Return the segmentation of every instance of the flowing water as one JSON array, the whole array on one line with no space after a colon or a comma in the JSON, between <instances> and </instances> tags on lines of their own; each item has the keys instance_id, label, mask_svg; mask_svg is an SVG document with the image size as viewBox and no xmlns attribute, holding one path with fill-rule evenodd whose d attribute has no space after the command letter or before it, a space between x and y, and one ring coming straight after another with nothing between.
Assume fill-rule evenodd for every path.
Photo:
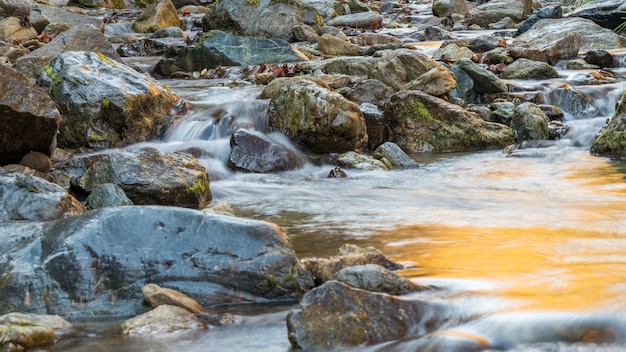
<instances>
[{"instance_id":1,"label":"flowing water","mask_svg":"<svg viewBox=\"0 0 626 352\"><path fill-rule=\"evenodd\" d=\"M261 88L252 86L230 88L222 86L223 81L197 80L165 80L169 88L193 104L193 111L170 127L161 140L139 146L152 145L164 151L195 150L211 174L214 203L227 202L239 215L278 223L288 233L299 257L332 256L343 243L375 246L406 267L398 273L421 284L437 286L438 290L408 296L442 301L454 307L464 319L458 326L414 340L398 341L368 348L372 351L462 351L488 348L527 351L625 351L626 325L626 163L589 155L589 147L623 91L622 84L576 87L590 97L596 112L593 116L565 114L571 129L563 140L526 146L509 155L498 150L467 153L413 155L420 167L412 170L374 171L347 170L347 179L326 178L333 165L308 165L298 170L275 174L250 174L231 171L224 165L229 152L229 132L238 127L254 128L265 132L267 101L255 99ZM119 338L104 324L82 324L89 335L63 340L51 350L80 351L286 351L290 350L284 318L291 306L225 307L238 322L203 332L164 338ZM580 73L563 71L563 79L546 82L516 82L544 92L547 102L566 108L569 102L549 93ZM289 143L284 136L272 135L283 144Z\"/></svg>"}]
</instances>

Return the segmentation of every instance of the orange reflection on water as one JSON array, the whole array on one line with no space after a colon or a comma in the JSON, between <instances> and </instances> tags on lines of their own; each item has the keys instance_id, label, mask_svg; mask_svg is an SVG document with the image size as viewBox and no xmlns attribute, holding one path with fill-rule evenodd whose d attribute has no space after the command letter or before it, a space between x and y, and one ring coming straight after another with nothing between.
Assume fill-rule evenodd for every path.
<instances>
[{"instance_id":1,"label":"orange reflection on water","mask_svg":"<svg viewBox=\"0 0 626 352\"><path fill-rule=\"evenodd\" d=\"M384 240L385 252L394 253L394 260L412 264L400 274L414 278L420 277L477 280L492 283L485 293L517 301L520 308L550 310L590 310L618 306L626 306L626 300L622 298L626 287L626 237L617 233L604 233L567 228L559 229L531 228L460 228L435 225L422 225L396 229L379 237Z\"/></svg>"}]
</instances>

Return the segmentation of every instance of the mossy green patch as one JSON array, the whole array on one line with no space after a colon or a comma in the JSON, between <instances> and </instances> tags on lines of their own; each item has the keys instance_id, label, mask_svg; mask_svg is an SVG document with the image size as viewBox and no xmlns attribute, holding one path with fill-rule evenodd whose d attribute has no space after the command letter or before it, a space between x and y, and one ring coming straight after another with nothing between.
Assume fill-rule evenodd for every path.
<instances>
[{"instance_id":1,"label":"mossy green patch","mask_svg":"<svg viewBox=\"0 0 626 352\"><path fill-rule=\"evenodd\" d=\"M58 77L54 72L54 70L53 68L49 66L45 66L44 71L45 69L46 74L54 84L58 83L60 81Z\"/></svg>"},{"instance_id":2,"label":"mossy green patch","mask_svg":"<svg viewBox=\"0 0 626 352\"><path fill-rule=\"evenodd\" d=\"M411 120L417 123L431 123L434 119L422 102L421 102L416 99L409 99L404 105L398 113L397 118L399 123L405 125Z\"/></svg>"}]
</instances>

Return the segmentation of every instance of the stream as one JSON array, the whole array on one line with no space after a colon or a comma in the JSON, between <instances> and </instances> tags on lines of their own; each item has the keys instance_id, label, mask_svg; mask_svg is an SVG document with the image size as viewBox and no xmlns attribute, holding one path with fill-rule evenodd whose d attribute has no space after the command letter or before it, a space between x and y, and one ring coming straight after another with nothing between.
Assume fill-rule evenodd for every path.
<instances>
[{"instance_id":1,"label":"stream","mask_svg":"<svg viewBox=\"0 0 626 352\"><path fill-rule=\"evenodd\" d=\"M579 87L592 97L599 116L565 116L571 131L561 140L526 146L508 155L499 150L462 153L411 155L421 167L407 170L379 171L345 170L349 177L342 179L325 177L334 165L308 165L298 170L274 174L250 174L230 171L225 163L229 150L229 135L236 126L265 130L267 101L256 99L262 88L254 86L224 87L221 80L163 80L173 92L192 103L193 111L169 129L161 140L130 147L154 146L163 151L202 150L200 160L210 173L214 203L227 202L240 216L277 222L288 234L299 258L332 256L344 242L376 247L406 267L398 273L420 284L437 286L438 290L412 294L409 298L445 301L469 319L465 324L421 338L367 347L367 351L463 351L479 349L487 343L495 350L532 351L626 351L626 346L609 342L626 340L626 195L626 163L593 156L588 149L605 120L613 114L615 104L623 90L622 84ZM76 322L86 334L61 340L48 351L290 351L284 317L292 305L223 307L216 310L234 315L235 324L212 328L207 331L163 337L137 338L121 337L113 332L116 322ZM547 92L563 84L574 72L562 70L562 78L547 82L518 82ZM589 341L610 343L597 345L576 341L590 333ZM425 52L432 49L432 43L424 43ZM272 135L288 145L285 136ZM559 106L562 102L547 102Z\"/></svg>"}]
</instances>

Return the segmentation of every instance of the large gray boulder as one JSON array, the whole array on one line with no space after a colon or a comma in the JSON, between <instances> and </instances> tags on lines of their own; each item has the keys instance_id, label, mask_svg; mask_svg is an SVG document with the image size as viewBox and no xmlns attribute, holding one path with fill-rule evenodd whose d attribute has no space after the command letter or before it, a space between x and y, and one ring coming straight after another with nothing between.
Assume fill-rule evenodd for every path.
<instances>
[{"instance_id":1,"label":"large gray boulder","mask_svg":"<svg viewBox=\"0 0 626 352\"><path fill-rule=\"evenodd\" d=\"M3 288L0 292L0 313L15 311L60 314L67 316L130 316L146 311L141 290L148 282L180 291L191 297L207 308L219 304L294 299L312 285L312 278L300 265L287 236L277 225L260 221L210 214L188 209L156 206L131 206L93 210L72 218L49 222L9 222L0 227L0 237L4 243L0 250L0 272Z\"/></svg>"},{"instance_id":2,"label":"large gray boulder","mask_svg":"<svg viewBox=\"0 0 626 352\"><path fill-rule=\"evenodd\" d=\"M138 72L123 64L109 59L101 54L83 51L61 53L53 58L40 75L38 84L46 90L60 109L63 119L60 126L59 145L63 147L109 147L120 146L155 139L158 129L165 121L170 108L180 99L160 83L149 76Z\"/></svg>"},{"instance_id":3,"label":"large gray boulder","mask_svg":"<svg viewBox=\"0 0 626 352\"><path fill-rule=\"evenodd\" d=\"M497 149L502 148L513 143L513 134L507 126L482 120L478 114L468 111L459 106L426 94L420 91L401 91L392 96L385 112L388 122L389 140L395 143L405 151L411 153L429 151L437 152L456 151L468 151L486 149Z\"/></svg>"},{"instance_id":4,"label":"large gray boulder","mask_svg":"<svg viewBox=\"0 0 626 352\"><path fill-rule=\"evenodd\" d=\"M618 104L618 107L606 126L605 125L591 147L591 153L600 156L605 156L621 160L626 159L626 94L623 94Z\"/></svg>"},{"instance_id":5,"label":"large gray boulder","mask_svg":"<svg viewBox=\"0 0 626 352\"><path fill-rule=\"evenodd\" d=\"M278 93L271 97L270 104L269 124L272 129L283 133L289 137L303 150L318 153L344 152L357 149L367 143L366 123L362 113L358 106L337 93L329 90L312 81L303 79L286 84Z\"/></svg>"},{"instance_id":6,"label":"large gray boulder","mask_svg":"<svg viewBox=\"0 0 626 352\"><path fill-rule=\"evenodd\" d=\"M234 30L246 36L259 37L268 37L274 39L290 40L291 35L291 29L298 24L321 25L334 15L334 10L322 1L304 1L294 2L267 0L230 0L228 1L221 1L211 7L210 11L202 18L202 26L204 31L213 30Z\"/></svg>"},{"instance_id":7,"label":"large gray boulder","mask_svg":"<svg viewBox=\"0 0 626 352\"><path fill-rule=\"evenodd\" d=\"M199 71L205 68L215 68L221 66L232 66L249 65L265 63L279 63L303 61L305 58L299 55L286 41L263 38L243 37L233 35L217 30L213 30L203 35L196 46L183 48L177 52L175 60L176 65L186 71Z\"/></svg>"},{"instance_id":8,"label":"large gray boulder","mask_svg":"<svg viewBox=\"0 0 626 352\"><path fill-rule=\"evenodd\" d=\"M56 137L60 122L60 114L52 100L44 90L30 82L26 76L18 71L4 65L0 65L0 115L0 165L20 162L23 156L32 151L38 151L50 156L56 147L57 143Z\"/></svg>"},{"instance_id":9,"label":"large gray boulder","mask_svg":"<svg viewBox=\"0 0 626 352\"><path fill-rule=\"evenodd\" d=\"M134 204L149 205L169 205L185 207L205 207L211 200L210 181L205 169L197 160L187 153L162 153L153 148L145 148L137 150L111 150L98 154L86 156L82 158L74 157L75 164L84 164L87 170L72 179L72 187L86 193L92 192L97 186L109 183L113 183L123 189L126 195Z\"/></svg>"},{"instance_id":10,"label":"large gray boulder","mask_svg":"<svg viewBox=\"0 0 626 352\"><path fill-rule=\"evenodd\" d=\"M624 13L626 10L626 3L622 0L592 0L581 6L577 7L571 12L567 14L567 17L578 17L591 20L602 27L612 30L624 22Z\"/></svg>"},{"instance_id":11,"label":"large gray boulder","mask_svg":"<svg viewBox=\"0 0 626 352\"><path fill-rule=\"evenodd\" d=\"M100 30L92 25L87 24L72 27L53 38L49 43L17 59L14 67L22 72L32 79L36 80L44 68L54 56L66 51L90 51L100 53L112 60L122 62L122 59L109 41Z\"/></svg>"},{"instance_id":12,"label":"large gray boulder","mask_svg":"<svg viewBox=\"0 0 626 352\"><path fill-rule=\"evenodd\" d=\"M421 336L433 331L459 323L454 317L454 310L440 303L398 298L389 294L374 293L354 288L335 281L331 281L306 293L300 302L299 306L290 312L287 317L288 338L295 349L316 350L336 350L341 348L375 344L393 340Z\"/></svg>"},{"instance_id":13,"label":"large gray boulder","mask_svg":"<svg viewBox=\"0 0 626 352\"><path fill-rule=\"evenodd\" d=\"M4 174L0 173L0 222L15 220L46 221L65 218L83 213L85 209L81 203L60 186L33 175L26 175L14 172Z\"/></svg>"}]
</instances>

